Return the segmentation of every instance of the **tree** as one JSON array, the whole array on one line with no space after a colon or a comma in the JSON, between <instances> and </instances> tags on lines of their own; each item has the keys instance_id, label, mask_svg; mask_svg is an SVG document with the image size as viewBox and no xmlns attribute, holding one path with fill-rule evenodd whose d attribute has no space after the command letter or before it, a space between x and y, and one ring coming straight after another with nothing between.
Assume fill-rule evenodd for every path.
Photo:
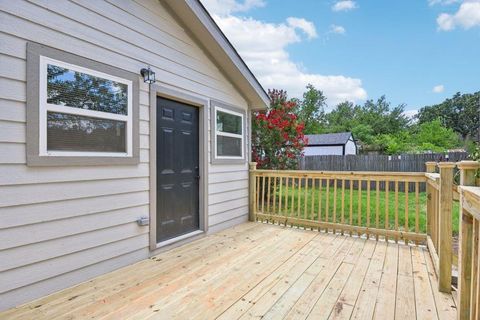
<instances>
[{"instance_id":1,"label":"tree","mask_svg":"<svg viewBox=\"0 0 480 320\"><path fill-rule=\"evenodd\" d=\"M52 65L49 65L47 69L47 102L54 104L78 108L126 115L128 111L128 104L127 85L110 80Z\"/></svg>"},{"instance_id":2,"label":"tree","mask_svg":"<svg viewBox=\"0 0 480 320\"><path fill-rule=\"evenodd\" d=\"M321 90L317 90L311 83L306 86L307 91L303 93L303 100L299 104L298 117L300 121L304 123L305 127L305 134L314 134L321 133L323 127L325 123L325 115L324 108L326 104L326 98Z\"/></svg>"},{"instance_id":3,"label":"tree","mask_svg":"<svg viewBox=\"0 0 480 320\"><path fill-rule=\"evenodd\" d=\"M329 113L326 115L327 125L326 131L332 133L342 132L347 131L351 131L353 127L357 124L356 120L358 111L354 104L346 101L339 104Z\"/></svg>"},{"instance_id":4,"label":"tree","mask_svg":"<svg viewBox=\"0 0 480 320\"><path fill-rule=\"evenodd\" d=\"M263 169L285 170L286 169L296 169L298 164L298 159L302 154L303 149L307 142L304 133L304 124L300 121L295 113L297 106L295 102L287 100L287 96L284 90L269 90L270 104L269 108L264 112L260 112L254 113L254 118L252 122L252 158L257 163L257 167Z\"/></svg>"},{"instance_id":5,"label":"tree","mask_svg":"<svg viewBox=\"0 0 480 320\"><path fill-rule=\"evenodd\" d=\"M355 139L360 140L363 144L367 145L371 145L374 144L374 138L375 138L373 129L371 125L367 124L358 124L350 130L352 133Z\"/></svg>"},{"instance_id":6,"label":"tree","mask_svg":"<svg viewBox=\"0 0 480 320\"><path fill-rule=\"evenodd\" d=\"M400 133L395 135L393 134L386 134L380 135L375 138L375 142L378 147L385 153L390 155L394 154L398 154L408 152L412 150L411 146L409 145L409 141L412 141L412 137L411 137L409 132L403 131Z\"/></svg>"},{"instance_id":7,"label":"tree","mask_svg":"<svg viewBox=\"0 0 480 320\"><path fill-rule=\"evenodd\" d=\"M456 148L459 144L459 140L457 135L453 130L442 125L439 119L427 122L414 127L407 131L405 130L395 134L387 134L381 135L376 138L376 142L382 151L388 154L411 153L434 152L444 152L449 149Z\"/></svg>"},{"instance_id":8,"label":"tree","mask_svg":"<svg viewBox=\"0 0 480 320\"><path fill-rule=\"evenodd\" d=\"M458 91L453 97L446 100L439 104L430 106L426 106L420 109L417 115L418 123L424 123L439 119L444 126L451 129L460 134L463 140L476 135L480 129L480 91L473 94L462 94Z\"/></svg>"},{"instance_id":9,"label":"tree","mask_svg":"<svg viewBox=\"0 0 480 320\"><path fill-rule=\"evenodd\" d=\"M410 121L403 113L404 111L404 105L399 105L391 109L390 103L387 101L385 96L381 96L376 102L369 100L358 110L358 122L364 124L370 125L373 130L373 135L388 134L394 134L406 129Z\"/></svg>"},{"instance_id":10,"label":"tree","mask_svg":"<svg viewBox=\"0 0 480 320\"><path fill-rule=\"evenodd\" d=\"M457 147L459 144L459 140L457 134L453 130L442 125L442 124L439 118L430 122L423 123L419 125L418 132L417 131L414 136L415 142L418 146L423 146L424 151L426 146L433 146L437 147L443 151Z\"/></svg>"},{"instance_id":11,"label":"tree","mask_svg":"<svg viewBox=\"0 0 480 320\"><path fill-rule=\"evenodd\" d=\"M371 100L366 101L363 106L354 104L350 102L344 102L337 105L330 113L326 114L327 125L325 131L334 133L338 132L351 131L356 139L360 140L365 147L376 149L378 144L385 146L386 141L393 141L393 136L407 130L410 124L410 120L403 114L404 110L404 105L400 105L396 107L392 108L384 95L375 101ZM379 139L383 135L391 135L389 138Z\"/></svg>"}]
</instances>

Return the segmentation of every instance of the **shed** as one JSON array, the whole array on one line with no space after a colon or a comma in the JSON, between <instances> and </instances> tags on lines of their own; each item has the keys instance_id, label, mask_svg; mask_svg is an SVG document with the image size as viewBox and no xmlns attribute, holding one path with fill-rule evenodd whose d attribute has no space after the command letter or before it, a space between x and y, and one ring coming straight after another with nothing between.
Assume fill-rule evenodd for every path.
<instances>
[{"instance_id":1,"label":"shed","mask_svg":"<svg viewBox=\"0 0 480 320\"><path fill-rule=\"evenodd\" d=\"M305 156L326 155L357 155L357 146L355 141L351 132L343 132L341 133L318 134L310 135L305 135L308 139L308 143L304 150Z\"/></svg>"},{"instance_id":2,"label":"shed","mask_svg":"<svg viewBox=\"0 0 480 320\"><path fill-rule=\"evenodd\" d=\"M269 100L267 94L200 2L196 0L164 0L28 1L21 0L0 2L0 306L3 310L54 292L149 257L170 248L248 220L248 165L250 145L250 110L265 108Z\"/></svg>"}]
</instances>

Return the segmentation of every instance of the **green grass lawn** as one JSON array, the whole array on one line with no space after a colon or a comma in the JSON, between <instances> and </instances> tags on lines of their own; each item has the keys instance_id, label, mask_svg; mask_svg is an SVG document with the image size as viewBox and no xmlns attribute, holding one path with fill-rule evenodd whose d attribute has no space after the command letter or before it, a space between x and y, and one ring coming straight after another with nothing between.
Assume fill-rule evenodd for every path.
<instances>
[{"instance_id":1,"label":"green grass lawn","mask_svg":"<svg viewBox=\"0 0 480 320\"><path fill-rule=\"evenodd\" d=\"M321 221L333 222L334 211L336 214L336 222L340 224L342 217L342 188L337 186L336 205L334 199L334 187L330 185L328 193L328 220L327 217L327 187L309 187L306 192L302 187L299 195L298 187L288 187L282 186L282 191L281 210L279 210L279 188L277 188L275 198L272 191L269 209L270 213L297 217L318 220L318 215L321 211ZM395 228L395 190L390 190L387 203L385 191L379 191L378 196L378 213L379 228L384 229L386 217L386 210L388 213L388 222L391 230ZM346 188L344 192L344 220L346 224L350 224L350 211L352 217L353 225L358 225L358 218L359 190L352 190L352 201L350 201L350 189ZM419 232L426 233L426 204L427 198L425 192L419 192L418 207L419 214L418 218ZM415 231L415 225L416 205L415 192L408 192L408 227L409 231ZM405 222L406 192L398 192L398 224L400 230L405 230ZM376 190L372 189L370 193L370 227L376 227L377 197ZM360 217L362 226L367 226L367 190L362 190L360 194L361 212ZM458 234L459 225L458 221L459 211L459 207L458 202L454 202L453 215L453 233ZM286 194L288 197L287 207L285 207L285 198ZM265 200L265 212L267 212L267 201ZM385 209L388 202L388 211ZM321 202L318 201L321 194ZM293 207L292 204L292 193L293 195ZM261 202L258 207L261 209ZM303 212L307 213L306 218Z\"/></svg>"}]
</instances>

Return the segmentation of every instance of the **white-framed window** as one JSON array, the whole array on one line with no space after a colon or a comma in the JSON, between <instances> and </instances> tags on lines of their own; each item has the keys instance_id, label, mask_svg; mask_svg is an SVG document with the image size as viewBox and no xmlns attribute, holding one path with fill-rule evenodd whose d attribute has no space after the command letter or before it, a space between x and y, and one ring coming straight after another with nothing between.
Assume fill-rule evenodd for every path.
<instances>
[{"instance_id":1,"label":"white-framed window","mask_svg":"<svg viewBox=\"0 0 480 320\"><path fill-rule=\"evenodd\" d=\"M87 68L53 59L45 56L40 56L39 63L39 112L38 116L39 124L39 156L86 157L131 157L133 150L133 112L132 81Z\"/></svg>"},{"instance_id":2,"label":"white-framed window","mask_svg":"<svg viewBox=\"0 0 480 320\"><path fill-rule=\"evenodd\" d=\"M214 140L215 148L214 146L215 153L214 155L215 159L226 159L224 160L233 159L242 160L245 156L245 134L244 130L245 126L245 113L233 111L231 108L226 108L215 105L214 108Z\"/></svg>"}]
</instances>

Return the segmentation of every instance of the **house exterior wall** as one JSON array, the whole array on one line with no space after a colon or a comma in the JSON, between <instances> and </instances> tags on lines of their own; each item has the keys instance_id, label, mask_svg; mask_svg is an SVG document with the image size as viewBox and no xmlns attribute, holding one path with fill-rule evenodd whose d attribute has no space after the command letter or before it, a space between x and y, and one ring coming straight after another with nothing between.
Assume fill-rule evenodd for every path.
<instances>
[{"instance_id":1,"label":"house exterior wall","mask_svg":"<svg viewBox=\"0 0 480 320\"><path fill-rule=\"evenodd\" d=\"M343 155L343 147L341 146L307 146L309 147L305 147L304 152L305 156L324 155Z\"/></svg>"},{"instance_id":2,"label":"house exterior wall","mask_svg":"<svg viewBox=\"0 0 480 320\"><path fill-rule=\"evenodd\" d=\"M136 165L53 167L27 167L26 162L26 45L30 40L135 73L148 64L153 67L162 86L210 100L218 100L246 110L248 106L244 99L183 27L176 22L171 13L156 0L129 1L125 0L67 1L52 1L42 0L28 1L0 1L0 310L17 305L146 258L150 256L148 226L139 227L135 221L139 216L149 216L149 107L149 86L140 81L139 101L140 163ZM248 219L248 163L211 165L211 136L208 132L208 231L215 232ZM207 122L210 131L210 118Z\"/></svg>"},{"instance_id":3,"label":"house exterior wall","mask_svg":"<svg viewBox=\"0 0 480 320\"><path fill-rule=\"evenodd\" d=\"M350 139L349 139L345 145L345 155L356 155L357 153L356 145L354 141Z\"/></svg>"}]
</instances>

